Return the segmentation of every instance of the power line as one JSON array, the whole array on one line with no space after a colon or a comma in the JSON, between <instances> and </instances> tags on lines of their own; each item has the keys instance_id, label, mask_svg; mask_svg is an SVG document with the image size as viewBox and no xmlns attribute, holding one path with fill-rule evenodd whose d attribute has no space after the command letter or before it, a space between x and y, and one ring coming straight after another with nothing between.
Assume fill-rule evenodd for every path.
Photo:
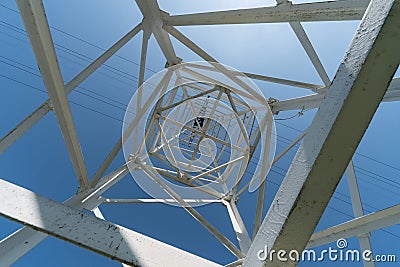
<instances>
[{"instance_id":1,"label":"power line","mask_svg":"<svg viewBox=\"0 0 400 267\"><path fill-rule=\"evenodd\" d=\"M114 100L106 96L88 89L81 86L77 87L83 90L107 99L117 103L121 105L119 106L103 100L97 97L92 96L87 93L83 92L79 90L74 91L78 93L87 96L104 103L122 110L125 111L126 109L126 104L116 100ZM8 65L35 76L41 78L41 75L37 74L41 72L24 64L20 63L16 61L0 55L0 57L16 64L18 64L27 68L34 71L34 72L27 70L15 65L0 59L0 63L1 62Z\"/></svg>"},{"instance_id":2,"label":"power line","mask_svg":"<svg viewBox=\"0 0 400 267\"><path fill-rule=\"evenodd\" d=\"M100 71L99 73L102 75L115 80L121 83L130 87L132 87L132 84L119 79L116 77L107 74ZM88 60L87 59L83 59L72 52L66 51L64 49L57 47L56 49L66 54L70 55L86 62L92 63ZM29 44L27 40L23 40L21 39L6 33L2 31L0 31L0 33L14 39L19 41L26 45ZM85 65L65 56L61 55L63 54L58 54L57 57L62 58L63 58L76 64L81 66L85 66ZM107 68L103 68L104 71L109 71L107 72L113 73L119 76L126 78L126 77L121 75L121 74ZM0 24L0 26L5 26L3 25Z\"/></svg>"},{"instance_id":3,"label":"power line","mask_svg":"<svg viewBox=\"0 0 400 267\"><path fill-rule=\"evenodd\" d=\"M351 215L336 208L329 205L326 207L328 208L339 213L344 215L352 219L355 217ZM400 235L398 235L392 232L385 229L378 229L379 232L379 230L398 238L400 238ZM332 198L336 199L352 206L352 203L349 202L338 197L333 195ZM279 189L280 184L270 180L266 180L266 182L274 185L278 187ZM279 175L285 176L284 175L284 174L271 170ZM367 205L377 210L374 211L378 211L379 209L373 207L373 206L366 204ZM345 196L345 195L337 191L335 193L341 194L341 195ZM375 212L365 209L364 210L371 213L371 212Z\"/></svg>"},{"instance_id":4,"label":"power line","mask_svg":"<svg viewBox=\"0 0 400 267\"><path fill-rule=\"evenodd\" d=\"M94 59L80 53L72 49L66 47L57 43L54 43L56 49L63 51L63 52L71 55L80 59L81 60L91 63ZM138 81L138 77L116 68L108 64L104 63L103 62L102 67L113 73L118 75L131 81L137 82ZM22 35L26 36L26 34L24 30L16 26L10 24L6 22L0 20L0 25L13 31ZM23 40L17 39L21 41ZM127 84L130 85L131 87L131 84Z\"/></svg>"},{"instance_id":5,"label":"power line","mask_svg":"<svg viewBox=\"0 0 400 267\"><path fill-rule=\"evenodd\" d=\"M122 120L109 115L99 111L83 105L72 100L69 100L71 103L86 109L89 110L90 110L99 114L107 117L117 121L119 122L123 122ZM5 75L1 74L0 73L0 77L1 77L23 85L46 94L47 96L47 92L44 90L39 88L25 83L14 79Z\"/></svg>"},{"instance_id":6,"label":"power line","mask_svg":"<svg viewBox=\"0 0 400 267\"><path fill-rule=\"evenodd\" d=\"M107 50L103 48L84 39L77 36L64 31L56 27L52 26L49 25L50 28L55 30L68 36L75 39L87 44L98 49L102 51L106 51ZM138 66L141 66L138 63L124 57L120 56L117 54L115 54L115 56L127 62L128 62L132 63ZM2 4L0 4L0 6L19 15L19 11L6 6ZM157 72L147 67L144 68L154 73L158 73Z\"/></svg>"},{"instance_id":7,"label":"power line","mask_svg":"<svg viewBox=\"0 0 400 267\"><path fill-rule=\"evenodd\" d=\"M398 168L394 166L390 165L386 163L375 159L363 154L355 152L357 153L354 153L360 156L368 159L375 162L383 165L387 167L391 168L395 170L400 171L400 168Z\"/></svg>"},{"instance_id":8,"label":"power line","mask_svg":"<svg viewBox=\"0 0 400 267\"><path fill-rule=\"evenodd\" d=\"M395 170L400 171L400 169L395 167L391 165L375 159L371 157L361 153L357 152L354 153L356 154L363 157L371 160L375 162L383 165L387 167L391 168ZM276 124L278 124L290 129L294 130L294 131L302 133L303 131L301 130L288 125L280 122L276 122Z\"/></svg>"}]
</instances>

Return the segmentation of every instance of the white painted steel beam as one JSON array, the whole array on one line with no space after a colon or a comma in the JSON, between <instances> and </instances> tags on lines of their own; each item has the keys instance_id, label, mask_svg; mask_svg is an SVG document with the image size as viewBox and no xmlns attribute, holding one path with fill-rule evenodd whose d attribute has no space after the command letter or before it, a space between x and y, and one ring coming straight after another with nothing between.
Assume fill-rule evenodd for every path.
<instances>
[{"instance_id":1,"label":"white painted steel beam","mask_svg":"<svg viewBox=\"0 0 400 267\"><path fill-rule=\"evenodd\" d=\"M105 218L102 213L100 209L98 208L100 207L97 207L92 210L92 211L95 216L100 219L105 220Z\"/></svg>"},{"instance_id":2,"label":"white painted steel beam","mask_svg":"<svg viewBox=\"0 0 400 267\"><path fill-rule=\"evenodd\" d=\"M142 85L143 84L146 66L147 51L148 47L148 42L151 35L151 31L150 33L149 30L144 30L143 33L142 41L141 54L140 64L139 75L138 87Z\"/></svg>"},{"instance_id":3,"label":"white painted steel beam","mask_svg":"<svg viewBox=\"0 0 400 267\"><path fill-rule=\"evenodd\" d=\"M98 207L92 210L92 211L95 216L100 219L105 220L105 218L100 209ZM122 263L122 266L124 267L128 267L131 266L123 263Z\"/></svg>"},{"instance_id":4,"label":"white painted steel beam","mask_svg":"<svg viewBox=\"0 0 400 267\"><path fill-rule=\"evenodd\" d=\"M47 234L42 233L35 230L29 227L23 227L0 241L0 266L10 266L20 259L23 256L30 251L40 243L47 237Z\"/></svg>"},{"instance_id":5,"label":"white painted steel beam","mask_svg":"<svg viewBox=\"0 0 400 267\"><path fill-rule=\"evenodd\" d=\"M232 74L233 74L240 77L244 75L243 74L252 79L274 83L285 85L302 88L307 89L308 89L314 92L319 92L322 88L323 90L324 86L296 81L285 79L273 77L257 74L246 72L240 72L231 70ZM203 69L213 71L217 71L214 67L197 64L194 64L189 62L185 62L185 66L186 66L199 69Z\"/></svg>"},{"instance_id":6,"label":"white painted steel beam","mask_svg":"<svg viewBox=\"0 0 400 267\"><path fill-rule=\"evenodd\" d=\"M174 199L111 199L107 198L103 200L103 204L157 204L161 203L166 204L174 204L179 203ZM197 204L201 203L205 204L214 203L219 203L222 201L218 199L213 199L209 200L205 199L206 200L194 199L183 199L183 201L189 204Z\"/></svg>"},{"instance_id":7,"label":"white painted steel beam","mask_svg":"<svg viewBox=\"0 0 400 267\"><path fill-rule=\"evenodd\" d=\"M245 225L243 221L240 213L237 207L234 199L233 198L229 201L223 200L223 203L227 208L229 216L239 244L241 251L246 254L248 251L251 245L251 240Z\"/></svg>"},{"instance_id":8,"label":"white painted steel beam","mask_svg":"<svg viewBox=\"0 0 400 267\"><path fill-rule=\"evenodd\" d=\"M356 218L352 220L330 228L314 233L311 237L308 243L307 247L309 248L318 246L330 243L335 241L340 238L347 238L362 235L372 231L398 224L400 224L400 204L392 207L360 217Z\"/></svg>"},{"instance_id":9,"label":"white painted steel beam","mask_svg":"<svg viewBox=\"0 0 400 267\"><path fill-rule=\"evenodd\" d=\"M400 30L398 26L400 7L400 2L395 0L372 0L367 12L344 59L339 68L334 80L323 101L273 201L258 233L255 238L242 267L273 266L279 266L281 262L273 261L262 262L258 259L257 252L267 246L268 251L291 250L303 251L338 184L346 167L361 139L386 91L400 61L400 55L397 50L400 45ZM286 262L285 266L294 266L298 262Z\"/></svg>"},{"instance_id":10,"label":"white painted steel beam","mask_svg":"<svg viewBox=\"0 0 400 267\"><path fill-rule=\"evenodd\" d=\"M97 58L78 74L65 85L66 93L68 94L78 86L107 61L111 57L114 55L126 44L142 30L142 23L140 23L137 25L114 44Z\"/></svg>"},{"instance_id":11,"label":"white painted steel beam","mask_svg":"<svg viewBox=\"0 0 400 267\"><path fill-rule=\"evenodd\" d=\"M273 113L273 114L277 114L281 111L294 110L302 110L300 109L307 110L317 108L319 108L323 99L324 99L325 95L324 93L320 93L318 94L314 94L302 97L295 98L276 102L270 104L271 109Z\"/></svg>"},{"instance_id":12,"label":"white painted steel beam","mask_svg":"<svg viewBox=\"0 0 400 267\"><path fill-rule=\"evenodd\" d=\"M324 86L312 84L296 81L286 79L271 77L263 75L256 74L245 72L243 72L243 74L252 79L274 83L285 85L302 88L312 90L313 92L317 92L321 90Z\"/></svg>"},{"instance_id":13,"label":"white painted steel beam","mask_svg":"<svg viewBox=\"0 0 400 267\"><path fill-rule=\"evenodd\" d=\"M387 102L400 101L400 78L396 78L394 79L393 79L390 85L388 90L383 99L382 102Z\"/></svg>"},{"instance_id":14,"label":"white painted steel beam","mask_svg":"<svg viewBox=\"0 0 400 267\"><path fill-rule=\"evenodd\" d=\"M162 12L160 9L156 0L135 0L138 6L143 15L144 19L144 23L147 23L164 55L167 61L170 66L180 63L176 55L171 41L168 34L162 27L163 25Z\"/></svg>"},{"instance_id":15,"label":"white painted steel beam","mask_svg":"<svg viewBox=\"0 0 400 267\"><path fill-rule=\"evenodd\" d=\"M100 209L98 207L92 210L92 211L95 216L100 219L105 220L105 218ZM122 266L124 267L128 267L131 266L123 263L122 263Z\"/></svg>"},{"instance_id":16,"label":"white painted steel beam","mask_svg":"<svg viewBox=\"0 0 400 267\"><path fill-rule=\"evenodd\" d=\"M298 39L308 56L314 67L319 75L325 86L329 86L331 82L329 77L318 56L305 31L300 22L296 21L294 21L289 23L291 27L296 35Z\"/></svg>"},{"instance_id":17,"label":"white painted steel beam","mask_svg":"<svg viewBox=\"0 0 400 267\"><path fill-rule=\"evenodd\" d=\"M192 14L177 15L173 16L164 15L164 19L165 25L170 26L210 25L227 24L241 24L264 23L278 23L296 21L330 21L357 20L361 19L368 5L369 0L340 0L338 1L331 1L299 4L281 5L268 7L234 10L212 12Z\"/></svg>"},{"instance_id":18,"label":"white painted steel beam","mask_svg":"<svg viewBox=\"0 0 400 267\"><path fill-rule=\"evenodd\" d=\"M138 88L143 85L146 66L146 62L148 45L149 39L151 35L151 32L147 23L145 23L145 27L143 30L142 42L141 51L140 63L139 72L138 84ZM140 110L141 108L142 102L141 104L142 96L142 90L137 90L138 96L138 100L136 104L136 110ZM138 139L138 128L136 128L133 133L134 137L134 142L133 147L137 147Z\"/></svg>"},{"instance_id":19,"label":"white painted steel beam","mask_svg":"<svg viewBox=\"0 0 400 267\"><path fill-rule=\"evenodd\" d=\"M42 1L40 0L17 0L18 7L35 56L46 88L50 98L69 154L76 174L80 184L80 186L87 187L89 184L86 168L84 161L82 152L76 131L63 81L49 27Z\"/></svg>"},{"instance_id":20,"label":"white painted steel beam","mask_svg":"<svg viewBox=\"0 0 400 267\"><path fill-rule=\"evenodd\" d=\"M239 260L232 262L224 266L225 267L237 267L241 266L244 260L245 259L239 259Z\"/></svg>"},{"instance_id":21,"label":"white painted steel beam","mask_svg":"<svg viewBox=\"0 0 400 267\"><path fill-rule=\"evenodd\" d=\"M164 29L175 38L199 56L204 60L208 62L218 62L218 61L207 53L201 48L187 37L184 35L174 27L168 26L164 26Z\"/></svg>"},{"instance_id":22,"label":"white painted steel beam","mask_svg":"<svg viewBox=\"0 0 400 267\"><path fill-rule=\"evenodd\" d=\"M356 175L353 164L352 159L346 169L346 175L348 183L350 194L352 205L354 216L355 218L360 217L364 215L364 211L362 205L361 198L357 181ZM371 234L368 231L368 233L358 236L361 251L365 251L367 250L372 251L369 235ZM374 267L375 263L372 261L365 261L363 258L364 267Z\"/></svg>"},{"instance_id":23,"label":"white painted steel beam","mask_svg":"<svg viewBox=\"0 0 400 267\"><path fill-rule=\"evenodd\" d=\"M297 98L280 101L270 104L272 110L275 115L281 111L294 110L299 110L304 108L305 110L312 109L320 107L322 101L325 96L326 92L321 92L321 93ZM391 83L387 91L382 100L382 102L400 101L400 78L394 78Z\"/></svg>"},{"instance_id":24,"label":"white painted steel beam","mask_svg":"<svg viewBox=\"0 0 400 267\"><path fill-rule=\"evenodd\" d=\"M362 205L359 189L353 164L352 159L346 169L346 175L348 183L350 194L350 195L352 202L352 206L353 212L355 217L360 217L364 215L364 211Z\"/></svg>"},{"instance_id":25,"label":"white painted steel beam","mask_svg":"<svg viewBox=\"0 0 400 267\"><path fill-rule=\"evenodd\" d=\"M264 202L266 187L266 178L260 185L258 189L258 195L257 200L256 211L254 221L254 225L253 229L252 238L254 239L257 233L261 226L264 206ZM250 185L250 181L247 186L243 187L247 189Z\"/></svg>"},{"instance_id":26,"label":"white painted steel beam","mask_svg":"<svg viewBox=\"0 0 400 267\"><path fill-rule=\"evenodd\" d=\"M95 60L84 69L65 85L65 90L68 95L71 92L76 88L94 72L104 63L137 34L142 28L142 24L140 23L125 35ZM50 111L52 110L52 105L50 99L48 99L37 109L33 112L31 114L0 140L0 155L6 150L14 143L34 125Z\"/></svg>"},{"instance_id":27,"label":"white painted steel beam","mask_svg":"<svg viewBox=\"0 0 400 267\"><path fill-rule=\"evenodd\" d=\"M254 90L228 69L221 64L213 64L214 63L220 63L200 47L179 31L175 28L170 26L168 27L164 27L166 31L191 50L199 56L204 60L212 64L213 67L222 73L228 78L241 87L250 93L251 93L250 98L254 99L254 100L263 102L266 101L264 97ZM200 77L199 73L195 73L187 68L184 68L184 71ZM214 79L207 78L208 81L212 81Z\"/></svg>"},{"instance_id":28,"label":"white painted steel beam","mask_svg":"<svg viewBox=\"0 0 400 267\"><path fill-rule=\"evenodd\" d=\"M216 267L220 265L156 240L123 227L97 218L46 198L23 188L0 179L0 215L15 221L29 226L37 230L61 239L113 259L133 266L148 267L161 266L165 267L186 266L194 266L203 267L205 266Z\"/></svg>"},{"instance_id":29,"label":"white painted steel beam","mask_svg":"<svg viewBox=\"0 0 400 267\"><path fill-rule=\"evenodd\" d=\"M326 95L324 93L320 93L318 94L314 94L291 99L284 100L275 102L270 104L272 112L277 115L280 111L297 110L308 110L312 109L319 108L323 99Z\"/></svg>"},{"instance_id":30,"label":"white painted steel beam","mask_svg":"<svg viewBox=\"0 0 400 267\"><path fill-rule=\"evenodd\" d=\"M46 234L36 231L29 227L23 227L9 236L0 241L0 266L10 266L44 240L47 236ZM96 187L83 190L79 194L74 196L67 200L64 204L77 209L84 209L91 210L101 204L103 201L100 196L129 173L127 165L124 165L115 171L104 177L100 180Z\"/></svg>"},{"instance_id":31,"label":"white painted steel beam","mask_svg":"<svg viewBox=\"0 0 400 267\"><path fill-rule=\"evenodd\" d=\"M319 58L304 29L299 21L293 21L289 23L292 29L296 35L298 39L308 56L314 66L325 86L329 86L331 82ZM288 0L277 0L278 5L291 5L292 3Z\"/></svg>"},{"instance_id":32,"label":"white painted steel beam","mask_svg":"<svg viewBox=\"0 0 400 267\"><path fill-rule=\"evenodd\" d=\"M164 191L166 192L175 200L194 218L207 230L216 238L233 254L239 258L243 258L245 254L240 251L229 239L222 234L212 225L199 213L192 207L187 203L172 189L165 183L160 179L159 179L155 173L153 173L152 169L142 163L141 165L143 169L153 181L163 188Z\"/></svg>"}]
</instances>

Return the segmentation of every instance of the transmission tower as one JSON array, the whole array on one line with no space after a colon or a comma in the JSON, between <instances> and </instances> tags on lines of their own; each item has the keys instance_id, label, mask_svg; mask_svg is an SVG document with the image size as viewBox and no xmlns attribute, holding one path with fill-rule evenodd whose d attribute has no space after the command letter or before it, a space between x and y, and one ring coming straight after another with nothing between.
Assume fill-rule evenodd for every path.
<instances>
[{"instance_id":1,"label":"transmission tower","mask_svg":"<svg viewBox=\"0 0 400 267\"><path fill-rule=\"evenodd\" d=\"M4 152L48 113L54 112L80 187L76 193L61 204L0 178L0 215L24 225L21 229L3 239L0 244L0 266L10 266L50 235L118 261L127 266L205 266L246 267L269 266L297 266L300 258L286 258L284 265L279 259L267 260L273 252L294 250L299 252L335 242L340 249L347 237L357 237L362 251L370 251L374 255L369 236L372 231L398 224L400 219L400 204L374 213L364 214L352 158L379 104L400 100L400 81L394 76L400 61L400 13L400 2L396 0L340 0L296 4L286 0L277 0L275 6L178 15L172 15L160 9L157 0L135 0L143 16L142 21L69 81L64 83L42 0L16 0L38 67L49 97L44 103L0 140L0 153ZM139 33L143 33L138 85L125 113L121 135L93 177L89 179L70 106L68 95ZM313 84L245 72L224 65L183 34L177 27L204 25L251 24L288 23L318 74L323 84ZM106 204L163 203L183 208L236 258L232 263L214 262L189 252L190 248L180 249L104 219L99 207ZM332 81L328 75L300 22L343 21L359 20L360 25ZM306 111L318 108L310 125L281 152L275 155L276 135L274 116L283 111ZM348 182L354 219L323 230L315 230L344 173ZM265 215L266 178L271 167L296 146L300 146ZM231 240L195 208L209 203L222 203L221 208L227 211L236 240ZM312 94L291 99L266 98L255 84L255 80L306 89ZM127 176L132 176L136 182L151 198L106 198L105 193ZM150 36L154 36L167 62L164 68L145 81L147 48ZM246 226L238 206L241 196L251 191L257 194L254 219L251 230ZM171 36L201 58L203 62L187 62L176 55ZM107 171L121 149L127 161L115 171ZM364 266L375 266L374 262L363 257Z\"/></svg>"}]
</instances>

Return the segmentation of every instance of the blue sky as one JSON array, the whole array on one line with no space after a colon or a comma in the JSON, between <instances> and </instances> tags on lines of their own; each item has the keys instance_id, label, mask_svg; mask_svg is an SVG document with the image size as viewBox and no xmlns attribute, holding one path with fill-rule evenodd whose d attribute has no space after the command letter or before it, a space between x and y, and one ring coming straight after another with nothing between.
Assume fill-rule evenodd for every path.
<instances>
[{"instance_id":1,"label":"blue sky","mask_svg":"<svg viewBox=\"0 0 400 267\"><path fill-rule=\"evenodd\" d=\"M139 34L113 58L84 82L80 88L70 94L71 106L89 175L93 175L120 136L125 108L137 87L138 65L140 56L141 34ZM320 84L320 80L287 23L267 25L252 25L196 27L180 27L181 31L221 62L243 71L276 77ZM44 3L64 80L68 81L86 66L89 62L112 44L142 20L140 12L132 0L108 1L104 0L68 1L48 1ZM78 184L54 115L50 113L0 157L0 177L58 201L63 201L76 192ZM33 55L14 1L3 0L0 7L0 133L2 137L48 98ZM366 211L371 212L400 203L400 161L398 156L400 124L398 117L400 105L395 102L381 104L354 157L362 200ZM111 205L101 207L105 217L114 222L217 262L227 264L235 258L182 209L160 204L148 205ZM119 263L54 238L48 238L18 262L14 266L120 266ZM358 21L330 23L304 23L303 25L331 79L334 75L357 27ZM273 4L273 1L188 1L180 0L172 1L160 0L160 7L171 14L251 7ZM317 228L320 230L351 219L352 213L346 179L340 184ZM373 232L371 239L373 249L378 253L395 254L400 258L400 230L399 225ZM277 154L312 121L315 111L309 111L299 118L277 123L278 142ZM225 208L219 204L211 204L197 210L234 242L235 238ZM271 201L294 155L294 150L279 161L269 174L266 195L267 203ZM306 90L262 82L256 82L265 96L283 99L310 94ZM143 198L148 197L129 176L105 194L111 197ZM165 60L153 37L150 40L146 78L163 68ZM240 199L238 205L246 225L251 229L255 212L256 194L245 193ZM21 227L16 223L0 218L0 240ZM199 60L199 58L173 39L177 55L187 61ZM125 163L121 152L108 170L115 169ZM358 242L354 237L349 240L350 248L358 248ZM296 112L283 112L277 117L286 118ZM344 266L339 263L330 263L323 266ZM396 266L389 263L376 266Z\"/></svg>"}]
</instances>

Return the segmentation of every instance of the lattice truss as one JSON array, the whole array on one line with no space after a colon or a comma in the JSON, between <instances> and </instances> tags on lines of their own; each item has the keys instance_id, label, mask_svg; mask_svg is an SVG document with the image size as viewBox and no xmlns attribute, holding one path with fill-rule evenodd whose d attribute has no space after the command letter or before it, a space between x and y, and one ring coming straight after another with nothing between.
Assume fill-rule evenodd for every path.
<instances>
[{"instance_id":1,"label":"lattice truss","mask_svg":"<svg viewBox=\"0 0 400 267\"><path fill-rule=\"evenodd\" d=\"M400 61L400 14L400 3L396 0L346 0L296 4L286 0L277 0L276 6L182 15L170 15L160 9L156 0L135 0L144 17L142 21L65 85L63 81L43 5L41 0L16 0L49 97L45 102L0 141L1 154L50 111L55 114L80 186L78 192L63 203L58 203L4 180L0 180L0 215L26 225L0 242L0 266L7 266L12 264L50 235L59 238L129 265L142 266L223 266L105 220L98 206L107 203L170 203L181 206L227 248L238 260L224 266L273 266L273 262L262 262L257 257L257 252L266 246L271 249L303 249L327 244L341 238L357 236L363 250L370 249L369 232L399 223L400 205L366 215L362 207L353 165L351 159L372 117L381 101L398 101L400 97L400 80L393 78ZM93 177L89 180L67 96L142 30L143 35L139 76L139 85L144 84L148 38L153 35L167 61L166 66L175 66L183 61L176 56L170 37L172 36L207 62L219 62L179 31L175 26L269 23L288 22L324 84L318 85L243 72L246 78L308 89L313 94L292 99L270 99L267 103L275 115L281 111L318 109L311 125L271 161L272 165L300 142L302 142L265 217L261 215L265 201L265 179L259 187L252 237L246 228L236 205L239 197L249 187L249 181L243 182L237 172L233 189L226 188L226 179L219 174L236 162L260 155L265 147L257 148L261 133L253 112L229 87L210 83L197 83L178 87L161 97L146 122L146 134L138 142L139 152L144 148L159 166L147 167L137 153L132 152L126 164L110 173L105 173L127 139L121 137ZM300 22L340 21L361 20L359 28L333 80L330 80ZM169 197L157 199L108 199L102 195L127 175L131 166L143 170L156 181ZM345 171L348 179L355 219L318 232L313 232ZM227 209L237 240L229 240L193 207L198 203L221 202ZM214 198L201 200L182 197L155 176L155 172L174 183L196 188L207 183L217 183L221 189L207 188L200 190ZM236 121L236 130L247 133L250 150L242 155L239 145L227 137L227 131L233 130L220 125L225 118ZM192 160L217 154L207 171L198 172L203 166L191 165L189 171L183 172L179 160L174 157L174 149L180 149L184 158ZM225 68L226 77L239 84L238 72ZM238 157L230 161L223 155L229 150ZM197 70L210 67L192 65L191 74L196 76ZM195 119L185 121L184 116L190 113L195 114ZM140 107L132 111L139 117L143 114ZM173 80L160 80L159 88ZM96 217L92 216L78 210L92 211ZM215 144L212 148L204 139L212 140ZM168 138L167 131L176 133ZM178 105L180 110L173 115ZM288 262L288 266L298 262ZM169 123L167 128L160 126Z\"/></svg>"}]
</instances>

